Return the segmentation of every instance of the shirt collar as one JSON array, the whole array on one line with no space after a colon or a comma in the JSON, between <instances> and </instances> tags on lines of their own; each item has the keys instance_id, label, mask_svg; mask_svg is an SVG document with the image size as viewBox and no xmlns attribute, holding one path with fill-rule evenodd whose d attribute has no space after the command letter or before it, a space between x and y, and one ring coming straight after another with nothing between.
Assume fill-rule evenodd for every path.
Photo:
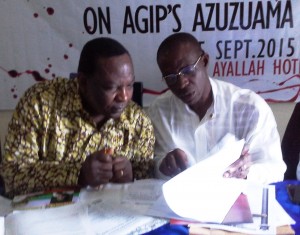
<instances>
[{"instance_id":1,"label":"shirt collar","mask_svg":"<svg viewBox=\"0 0 300 235\"><path fill-rule=\"evenodd\" d=\"M68 98L70 99L67 103L73 105L67 105L63 107L69 112L74 112L78 113L81 117L83 119L91 123L94 123L90 115L83 107L81 98L79 92L79 87L78 78L70 79L71 85L69 86L70 88L69 94L70 93L74 95L69 95Z\"/></svg>"},{"instance_id":2,"label":"shirt collar","mask_svg":"<svg viewBox=\"0 0 300 235\"><path fill-rule=\"evenodd\" d=\"M72 81L74 81L74 86L72 86L73 90L72 92L74 92L74 111L80 111L84 110L82 105L81 98L79 94L79 88L78 79L76 78Z\"/></svg>"}]
</instances>

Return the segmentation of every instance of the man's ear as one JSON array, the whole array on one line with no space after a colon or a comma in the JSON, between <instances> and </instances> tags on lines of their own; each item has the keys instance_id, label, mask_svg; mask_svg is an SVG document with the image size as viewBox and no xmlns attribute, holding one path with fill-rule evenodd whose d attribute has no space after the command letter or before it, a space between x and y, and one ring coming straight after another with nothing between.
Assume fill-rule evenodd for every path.
<instances>
[{"instance_id":1,"label":"man's ear","mask_svg":"<svg viewBox=\"0 0 300 235\"><path fill-rule=\"evenodd\" d=\"M85 74L81 72L79 72L77 76L79 86L79 90L83 92L87 89L86 88L87 79Z\"/></svg>"},{"instance_id":2,"label":"man's ear","mask_svg":"<svg viewBox=\"0 0 300 235\"><path fill-rule=\"evenodd\" d=\"M205 67L207 67L207 66L209 62L209 56L206 52L203 56L202 62L203 61Z\"/></svg>"}]
</instances>

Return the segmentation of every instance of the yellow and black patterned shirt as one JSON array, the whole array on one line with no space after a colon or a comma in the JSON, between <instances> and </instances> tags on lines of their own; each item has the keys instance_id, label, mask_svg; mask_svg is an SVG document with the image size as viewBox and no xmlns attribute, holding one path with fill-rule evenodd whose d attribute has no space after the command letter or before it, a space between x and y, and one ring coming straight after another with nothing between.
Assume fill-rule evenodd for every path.
<instances>
[{"instance_id":1,"label":"yellow and black patterned shirt","mask_svg":"<svg viewBox=\"0 0 300 235\"><path fill-rule=\"evenodd\" d=\"M153 176L153 151L155 139L151 122L142 109L131 101L118 119L109 119L99 130L88 114L83 109L78 91L78 79L66 79L58 78L50 81L38 83L26 91L17 106L10 123L4 147L4 155L1 170L5 183L6 193L11 196L57 187L74 186L78 184L78 178L82 164L88 155L105 147L113 148L115 155L127 157L131 162L135 179L148 178Z\"/></svg>"}]
</instances>

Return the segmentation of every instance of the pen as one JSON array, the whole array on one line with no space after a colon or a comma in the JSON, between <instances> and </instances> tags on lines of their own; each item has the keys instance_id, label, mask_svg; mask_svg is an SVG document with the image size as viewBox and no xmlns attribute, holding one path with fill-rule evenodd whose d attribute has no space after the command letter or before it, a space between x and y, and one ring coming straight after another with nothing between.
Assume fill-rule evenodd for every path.
<instances>
[{"instance_id":1,"label":"pen","mask_svg":"<svg viewBox=\"0 0 300 235\"><path fill-rule=\"evenodd\" d=\"M267 217L267 214L252 214L253 217Z\"/></svg>"},{"instance_id":2,"label":"pen","mask_svg":"<svg viewBox=\"0 0 300 235\"><path fill-rule=\"evenodd\" d=\"M261 217L261 222L260 229L263 230L268 230L269 226L268 225L268 188L266 187L263 188L262 197L262 210L261 215L265 215Z\"/></svg>"}]
</instances>

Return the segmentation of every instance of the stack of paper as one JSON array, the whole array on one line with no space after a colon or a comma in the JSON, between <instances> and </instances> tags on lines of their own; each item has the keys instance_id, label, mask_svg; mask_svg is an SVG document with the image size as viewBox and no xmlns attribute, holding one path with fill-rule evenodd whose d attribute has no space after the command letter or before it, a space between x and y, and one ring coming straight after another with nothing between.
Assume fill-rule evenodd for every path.
<instances>
[{"instance_id":1,"label":"stack of paper","mask_svg":"<svg viewBox=\"0 0 300 235\"><path fill-rule=\"evenodd\" d=\"M226 230L242 232L246 232L249 234L275 234L276 227L289 224L294 224L295 222L282 208L275 198L275 186L265 186L256 184L243 179L223 178L224 169L237 159L238 159L241 153L244 143L243 141L235 141L223 148L215 154L184 171L167 182L163 186L163 193L166 203L173 212L180 217L193 221L201 222L199 226L212 227L214 228L219 227ZM231 226L226 226L229 212L231 216L234 208L235 210L242 217L235 217L236 222L231 218ZM264 212L262 207L263 203L263 193L265 187L269 192L268 199L264 202L268 211ZM262 224L266 222L268 223L265 230L260 229ZM239 199L243 206L237 206ZM245 196L241 202L241 195ZM266 220L261 220L263 215ZM253 218L249 220L249 215Z\"/></svg>"},{"instance_id":2,"label":"stack of paper","mask_svg":"<svg viewBox=\"0 0 300 235\"><path fill-rule=\"evenodd\" d=\"M108 184L98 190L82 190L80 197L80 201L74 204L59 207L16 211L8 215L5 219L5 235L25 234L32 235L49 234L53 234L57 235L61 234L80 235L107 234L113 235L126 234L139 234L148 232L168 222L167 220L153 217L141 214L121 202L123 196L129 185L130 184Z\"/></svg>"}]
</instances>

